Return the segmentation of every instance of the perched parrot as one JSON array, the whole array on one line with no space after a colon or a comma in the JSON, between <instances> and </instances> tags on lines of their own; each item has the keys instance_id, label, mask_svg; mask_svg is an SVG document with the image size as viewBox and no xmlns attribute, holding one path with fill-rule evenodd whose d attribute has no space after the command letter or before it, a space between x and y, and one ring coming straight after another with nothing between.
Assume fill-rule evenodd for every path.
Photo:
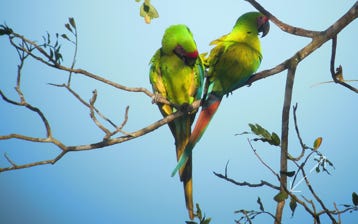
<instances>
[{"instance_id":1,"label":"perched parrot","mask_svg":"<svg viewBox=\"0 0 358 224\"><path fill-rule=\"evenodd\" d=\"M204 67L198 52L197 47L192 34L188 27L184 25L173 25L166 29L162 41L162 46L151 59L150 76L150 81L154 92L165 98L175 105L188 109L189 105L201 98L204 79ZM191 126L194 120L197 111L189 112L168 124L173 136L175 140L177 160L181 157L188 142L191 134ZM183 183L187 210L188 210L190 219L194 219L193 207L192 184L192 161L191 155L187 157L187 163L180 170L180 179ZM165 104L158 104L160 111L164 117L176 112L176 109L169 105Z\"/></svg>"},{"instance_id":2,"label":"perched parrot","mask_svg":"<svg viewBox=\"0 0 358 224\"><path fill-rule=\"evenodd\" d=\"M195 126L185 150L172 173L172 177L183 166L188 162L195 144L199 141L218 108L223 97L224 96L243 86L254 72L258 69L262 59L261 47L258 35L262 31L262 38L269 32L269 26L268 17L258 12L249 12L238 18L235 25L230 33L218 39L211 42L210 45L215 45L205 63L208 67L208 81L206 84L208 87L208 93L204 97L201 111Z\"/></svg>"}]
</instances>

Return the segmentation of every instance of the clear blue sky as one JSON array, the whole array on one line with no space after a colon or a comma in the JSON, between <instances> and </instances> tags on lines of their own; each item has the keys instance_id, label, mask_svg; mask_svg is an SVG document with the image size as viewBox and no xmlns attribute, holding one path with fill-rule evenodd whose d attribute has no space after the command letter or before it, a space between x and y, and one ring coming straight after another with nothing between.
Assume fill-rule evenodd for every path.
<instances>
[{"instance_id":1,"label":"clear blue sky","mask_svg":"<svg viewBox=\"0 0 358 224\"><path fill-rule=\"evenodd\" d=\"M167 126L133 141L98 150L68 154L53 166L43 166L0 174L0 223L184 223L187 218L182 187L178 177L171 178L170 173L176 164L173 139ZM139 15L139 4L134 1L47 1L43 0L25 1L16 0L0 2L0 23L5 23L17 32L40 42L47 31L51 34L67 32L64 26L68 17L75 17L79 33L79 46L76 67L82 68L127 86L151 88L148 79L149 59L160 46L162 34L169 25L183 23L191 28L200 52L210 51L210 41L230 31L237 18L245 12L255 10L247 2L239 0L209 1L152 1L161 16L148 26ZM238 217L233 211L241 209L258 209L256 199L260 195L266 210L274 212L275 204L272 198L277 193L267 188L254 189L234 186L217 178L211 171L224 172L226 162L230 160L228 171L229 176L239 181L257 182L264 180L275 182L271 174L254 156L245 137L234 134L249 130L247 123L258 123L270 130L280 133L281 115L286 73L282 73L238 90L224 101L194 152L194 199L214 223L233 223ZM329 84L310 87L317 83L330 80L329 64L331 43L329 41L298 66L292 101L299 104L298 117L302 136L306 144L311 145L316 137L323 136L322 152L336 165L331 175L310 173L311 183L328 207L333 208L333 202L340 204L351 204L351 193L358 190L356 158L358 158L357 143L358 106L357 95L337 85ZM22 78L22 87L28 102L42 109L51 123L55 136L67 145L84 144L100 141L103 136L90 119L88 110L66 92L47 83L64 83L67 79L67 74L44 66L29 59L25 65ZM111 119L121 123L126 105L130 105L129 120L125 131L134 131L162 118L156 106L151 104L151 99L140 93L126 93L81 76L74 74L72 86L88 101L94 88L98 91L97 106ZM290 24L308 29L321 30L328 27L353 5L355 1L304 1L279 1L262 3L266 8L280 19ZM268 69L280 63L308 43L308 39L290 36L271 24L270 34L261 40L264 56L260 69ZM0 136L14 132L44 137L44 130L40 119L27 110L10 105L0 100ZM0 142L0 167L8 165L2 154L6 152L18 164L54 157L58 151L54 146L10 140ZM358 23L355 21L338 36L337 64L343 64L345 79L357 79L356 53L357 49ZM10 47L7 39L0 36L0 89L13 99L18 99L15 90L17 58L16 51ZM279 150L260 144L254 144L261 156L277 170L279 166ZM283 223L296 223L313 222L299 206L293 219L288 208ZM300 149L291 121L289 150L294 155L298 154ZM70 65L73 51L70 44L63 42L64 64ZM342 215L343 224L358 220L358 213ZM266 215L256 220L258 224L270 220ZM296 188L304 194L308 191L303 185ZM307 168L315 167L312 162Z\"/></svg>"}]
</instances>

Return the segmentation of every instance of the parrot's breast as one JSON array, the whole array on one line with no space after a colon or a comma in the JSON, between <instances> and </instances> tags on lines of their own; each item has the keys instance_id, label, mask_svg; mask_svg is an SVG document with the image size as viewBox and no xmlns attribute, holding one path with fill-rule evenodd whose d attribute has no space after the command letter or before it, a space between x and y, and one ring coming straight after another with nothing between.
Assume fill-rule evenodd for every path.
<instances>
[{"instance_id":1,"label":"parrot's breast","mask_svg":"<svg viewBox=\"0 0 358 224\"><path fill-rule=\"evenodd\" d=\"M216 62L215 66L213 66L209 72L209 76L212 77L213 87L214 92L222 93L222 95L225 95L244 85L252 74L257 70L261 62L262 56L260 52L246 44L242 43L232 43L231 45L227 46L223 53L221 54Z\"/></svg>"}]
</instances>

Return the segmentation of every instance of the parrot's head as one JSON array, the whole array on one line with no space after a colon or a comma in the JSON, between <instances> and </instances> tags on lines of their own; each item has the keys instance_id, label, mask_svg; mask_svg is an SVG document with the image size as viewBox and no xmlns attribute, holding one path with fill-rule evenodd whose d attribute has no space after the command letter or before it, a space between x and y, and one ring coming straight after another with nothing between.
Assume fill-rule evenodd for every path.
<instances>
[{"instance_id":1,"label":"parrot's head","mask_svg":"<svg viewBox=\"0 0 358 224\"><path fill-rule=\"evenodd\" d=\"M262 32L262 36L260 37L263 37L267 35L270 29L270 25L268 17L262 14L259 17L258 15L257 21L257 25L259 34L261 32Z\"/></svg>"},{"instance_id":2,"label":"parrot's head","mask_svg":"<svg viewBox=\"0 0 358 224\"><path fill-rule=\"evenodd\" d=\"M269 21L268 17L259 12L248 12L239 17L234 27L234 29L239 29L244 30L248 33L253 33L257 35L262 32L262 37L266 36L268 34L270 27Z\"/></svg>"},{"instance_id":3,"label":"parrot's head","mask_svg":"<svg viewBox=\"0 0 358 224\"><path fill-rule=\"evenodd\" d=\"M166 29L165 33L162 40L162 49L163 53L168 54L168 55L173 53L183 60L186 65L192 66L194 65L199 55L198 52L197 47L192 34L189 28L184 25L181 24L177 25L173 25Z\"/></svg>"}]
</instances>

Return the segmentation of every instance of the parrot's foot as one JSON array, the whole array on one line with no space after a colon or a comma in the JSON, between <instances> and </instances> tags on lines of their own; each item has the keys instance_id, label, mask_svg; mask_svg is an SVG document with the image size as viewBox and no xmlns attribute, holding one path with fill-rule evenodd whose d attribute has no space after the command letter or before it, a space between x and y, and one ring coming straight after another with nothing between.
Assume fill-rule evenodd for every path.
<instances>
[{"instance_id":1,"label":"parrot's foot","mask_svg":"<svg viewBox=\"0 0 358 224\"><path fill-rule=\"evenodd\" d=\"M184 104L180 105L179 110L180 108L180 111L186 114L190 114L194 109L192 105L188 103L182 103Z\"/></svg>"},{"instance_id":2,"label":"parrot's foot","mask_svg":"<svg viewBox=\"0 0 358 224\"><path fill-rule=\"evenodd\" d=\"M162 95L158 93L154 93L154 96L152 98L152 104L154 104L163 103L167 101L167 99L162 96Z\"/></svg>"}]
</instances>

